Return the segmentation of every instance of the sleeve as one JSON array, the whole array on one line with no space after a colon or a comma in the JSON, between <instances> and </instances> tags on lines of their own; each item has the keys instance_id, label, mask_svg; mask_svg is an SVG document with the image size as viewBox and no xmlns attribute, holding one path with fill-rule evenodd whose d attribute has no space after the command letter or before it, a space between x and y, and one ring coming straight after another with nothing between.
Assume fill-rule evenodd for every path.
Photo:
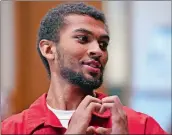
<instances>
[{"instance_id":1,"label":"sleeve","mask_svg":"<svg viewBox=\"0 0 172 135\"><path fill-rule=\"evenodd\" d=\"M149 116L146 121L145 134L168 134L165 130L164 131L160 125L159 125L157 121L156 121L151 117Z\"/></svg>"}]
</instances>

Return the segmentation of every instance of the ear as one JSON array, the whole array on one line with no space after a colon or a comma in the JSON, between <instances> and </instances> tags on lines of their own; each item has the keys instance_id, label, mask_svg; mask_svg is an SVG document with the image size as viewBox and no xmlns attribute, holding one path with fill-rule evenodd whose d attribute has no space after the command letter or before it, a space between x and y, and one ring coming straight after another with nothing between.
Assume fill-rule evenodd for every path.
<instances>
[{"instance_id":1,"label":"ear","mask_svg":"<svg viewBox=\"0 0 172 135\"><path fill-rule=\"evenodd\" d=\"M43 39L43 41L42 39L39 43L39 48L43 56L48 60L54 60L55 58L55 54L56 48L55 44L51 41Z\"/></svg>"}]
</instances>

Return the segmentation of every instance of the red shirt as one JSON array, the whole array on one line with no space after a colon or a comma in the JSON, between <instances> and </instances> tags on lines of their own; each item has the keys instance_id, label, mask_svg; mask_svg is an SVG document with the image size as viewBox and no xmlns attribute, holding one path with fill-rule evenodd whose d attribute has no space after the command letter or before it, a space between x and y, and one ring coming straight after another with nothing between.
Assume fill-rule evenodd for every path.
<instances>
[{"instance_id":1,"label":"red shirt","mask_svg":"<svg viewBox=\"0 0 172 135\"><path fill-rule=\"evenodd\" d=\"M18 114L12 116L3 121L1 127L1 134L64 134L66 130L66 128L62 127L62 126L58 118L47 108L46 101L46 94L44 94L34 102L29 108ZM127 114L128 120L129 135L130 134L167 134L153 118L145 114L137 112L124 106L123 108ZM107 110L107 111L100 115L96 114L94 114L90 123L90 126L99 127L99 126L108 128L112 127L111 120L111 115L110 110ZM105 95L101 93L97 93L97 98L101 99L106 96Z\"/></svg>"}]
</instances>

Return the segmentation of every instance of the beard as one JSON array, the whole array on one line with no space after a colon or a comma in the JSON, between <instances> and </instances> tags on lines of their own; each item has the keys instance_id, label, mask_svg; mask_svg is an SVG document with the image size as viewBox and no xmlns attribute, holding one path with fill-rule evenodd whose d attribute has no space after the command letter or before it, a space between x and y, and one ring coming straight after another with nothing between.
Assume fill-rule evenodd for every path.
<instances>
[{"instance_id":1,"label":"beard","mask_svg":"<svg viewBox=\"0 0 172 135\"><path fill-rule=\"evenodd\" d=\"M102 72L99 78L97 79L90 79L86 78L82 72L77 72L73 70L74 69L76 68L71 69L73 68L72 67L68 68L70 67L65 66L65 60L67 60L70 64L71 65L76 65L74 64L75 62L71 60L69 56L64 57L64 56L62 49L59 50L61 51L57 50L58 59L58 63L60 70L60 75L66 80L70 83L81 88L82 89L84 93L89 94L89 93L93 93L94 89L96 89L100 87L102 85L103 81L103 70L102 68Z\"/></svg>"},{"instance_id":2,"label":"beard","mask_svg":"<svg viewBox=\"0 0 172 135\"><path fill-rule=\"evenodd\" d=\"M61 76L65 79L70 83L74 85L80 86L79 87L83 90L84 90L85 93L92 93L94 90L95 89L99 88L102 84L103 82L103 75L101 75L99 79L88 79L85 77L84 76L82 72L78 72L74 71L71 69L64 67L62 68L61 68L60 72Z\"/></svg>"}]
</instances>

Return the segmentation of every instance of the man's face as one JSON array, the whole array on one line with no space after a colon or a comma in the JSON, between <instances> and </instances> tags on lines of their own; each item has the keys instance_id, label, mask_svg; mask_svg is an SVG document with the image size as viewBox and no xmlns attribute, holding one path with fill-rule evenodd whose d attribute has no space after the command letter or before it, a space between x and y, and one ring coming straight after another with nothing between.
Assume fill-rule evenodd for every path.
<instances>
[{"instance_id":1,"label":"man's face","mask_svg":"<svg viewBox=\"0 0 172 135\"><path fill-rule=\"evenodd\" d=\"M103 72L108 59L108 57L107 46L109 41L109 37L104 23L100 21L88 16L78 15L70 15L66 17L65 18L67 24L60 32L60 40L57 46L57 65L59 70L62 77L71 83L80 87L88 92L101 86L101 85L103 81Z\"/></svg>"}]
</instances>

